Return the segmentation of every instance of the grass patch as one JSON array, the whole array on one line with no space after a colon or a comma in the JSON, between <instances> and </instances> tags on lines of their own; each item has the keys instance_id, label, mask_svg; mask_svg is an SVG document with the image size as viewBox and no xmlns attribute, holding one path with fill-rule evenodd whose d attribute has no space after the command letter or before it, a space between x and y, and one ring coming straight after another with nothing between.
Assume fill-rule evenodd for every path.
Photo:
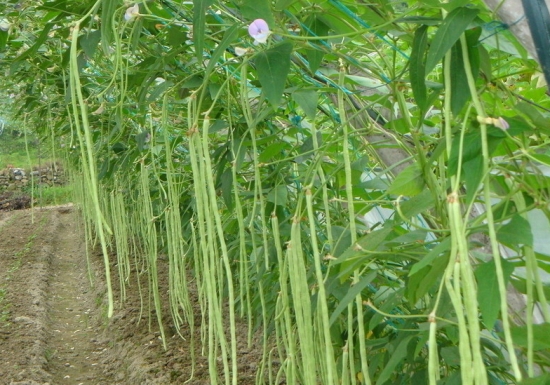
<instances>
[{"instance_id":1,"label":"grass patch","mask_svg":"<svg viewBox=\"0 0 550 385\"><path fill-rule=\"evenodd\" d=\"M41 187L36 187L33 195L32 192L33 192L30 186L26 189L26 193L33 196L34 202L34 206L43 207L41 206L59 205L69 203L72 201L73 193L73 189L72 185L65 185L61 186Z\"/></svg>"}]
</instances>

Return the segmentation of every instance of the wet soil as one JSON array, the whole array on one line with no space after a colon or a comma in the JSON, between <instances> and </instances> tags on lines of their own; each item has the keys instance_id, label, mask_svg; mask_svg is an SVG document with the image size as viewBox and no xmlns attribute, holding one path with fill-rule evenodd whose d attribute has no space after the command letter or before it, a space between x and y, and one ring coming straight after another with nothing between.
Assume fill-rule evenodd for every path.
<instances>
[{"instance_id":1,"label":"wet soil","mask_svg":"<svg viewBox=\"0 0 550 385\"><path fill-rule=\"evenodd\" d=\"M116 273L116 254L112 258L113 285L115 289L116 307L114 317L107 319L104 274L101 255L93 251L87 251L77 210L70 205L42 209L0 212L0 384L13 385L85 385L184 384L210 384L208 361L200 347L200 314L196 290L190 287L191 302L195 308L195 328L193 332L184 328L177 333L167 315L165 320L167 345L164 349L154 314L151 318L135 282L129 282L125 300L122 304ZM239 325L238 350L239 384L254 384L259 361L261 357L260 343L248 345L246 325ZM160 280L161 293L167 293L166 282Z\"/></svg>"}]
</instances>

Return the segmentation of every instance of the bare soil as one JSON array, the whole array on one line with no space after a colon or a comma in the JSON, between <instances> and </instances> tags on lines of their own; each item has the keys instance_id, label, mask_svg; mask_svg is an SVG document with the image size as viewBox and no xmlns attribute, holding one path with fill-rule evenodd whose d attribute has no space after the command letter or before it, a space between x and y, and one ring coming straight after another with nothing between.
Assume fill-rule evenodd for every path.
<instances>
[{"instance_id":1,"label":"bare soil","mask_svg":"<svg viewBox=\"0 0 550 385\"><path fill-rule=\"evenodd\" d=\"M210 384L207 358L202 354L200 340L200 316L196 291L190 290L191 300L195 308L195 331L181 330L177 334L168 316L165 320L167 339L167 350L163 348L154 314L151 319L147 308L143 309L137 285L130 283L126 301L121 305L116 270L116 255L112 256L113 285L116 290L116 313L110 320L106 316L104 273L101 256L96 252L87 253L77 210L70 205L42 209L0 212L0 384L13 385L87 385L184 384ZM242 324L238 326L239 374L238 384L254 384L256 373L261 356L260 343L248 346L246 325ZM160 280L161 293L167 294L166 281ZM170 314L166 308L164 314Z\"/></svg>"}]
</instances>

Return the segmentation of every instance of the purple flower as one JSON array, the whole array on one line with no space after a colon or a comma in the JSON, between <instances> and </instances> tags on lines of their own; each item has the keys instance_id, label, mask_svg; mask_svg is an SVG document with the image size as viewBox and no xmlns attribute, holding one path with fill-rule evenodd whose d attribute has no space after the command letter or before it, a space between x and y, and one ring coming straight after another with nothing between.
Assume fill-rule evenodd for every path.
<instances>
[{"instance_id":1,"label":"purple flower","mask_svg":"<svg viewBox=\"0 0 550 385\"><path fill-rule=\"evenodd\" d=\"M255 42L253 44L266 43L268 37L271 33L268 25L265 20L261 19L256 19L249 25L248 29L250 36L254 38Z\"/></svg>"},{"instance_id":2,"label":"purple flower","mask_svg":"<svg viewBox=\"0 0 550 385\"><path fill-rule=\"evenodd\" d=\"M494 120L494 125L499 128L503 130L506 130L510 128L509 124L504 118L500 117L499 117L495 119Z\"/></svg>"}]
</instances>

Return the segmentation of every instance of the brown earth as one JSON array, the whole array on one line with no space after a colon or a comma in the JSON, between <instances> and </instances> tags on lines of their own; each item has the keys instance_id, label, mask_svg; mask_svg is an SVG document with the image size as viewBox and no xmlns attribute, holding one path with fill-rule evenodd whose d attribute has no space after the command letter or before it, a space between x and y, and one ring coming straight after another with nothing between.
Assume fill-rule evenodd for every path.
<instances>
[{"instance_id":1,"label":"brown earth","mask_svg":"<svg viewBox=\"0 0 550 385\"><path fill-rule=\"evenodd\" d=\"M141 300L135 284L127 290L127 299L123 305L116 299L115 315L109 320L106 316L104 277L101 256L96 252L87 253L77 210L70 206L30 210L0 212L0 384L13 385L87 385L184 384L210 384L207 358L202 354L200 345L200 315L196 290L190 289L191 301L194 305L196 331L182 330L177 333L166 316L167 350L163 348L154 315L150 319L147 308L141 311ZM259 342L248 347L246 324L238 327L238 348L239 384L254 384L257 369L262 353ZM111 262L116 298L120 299L115 262ZM167 293L166 282L160 281L161 293ZM192 356L196 358L193 372ZM146 277L141 277L142 284L147 281Z\"/></svg>"}]
</instances>

